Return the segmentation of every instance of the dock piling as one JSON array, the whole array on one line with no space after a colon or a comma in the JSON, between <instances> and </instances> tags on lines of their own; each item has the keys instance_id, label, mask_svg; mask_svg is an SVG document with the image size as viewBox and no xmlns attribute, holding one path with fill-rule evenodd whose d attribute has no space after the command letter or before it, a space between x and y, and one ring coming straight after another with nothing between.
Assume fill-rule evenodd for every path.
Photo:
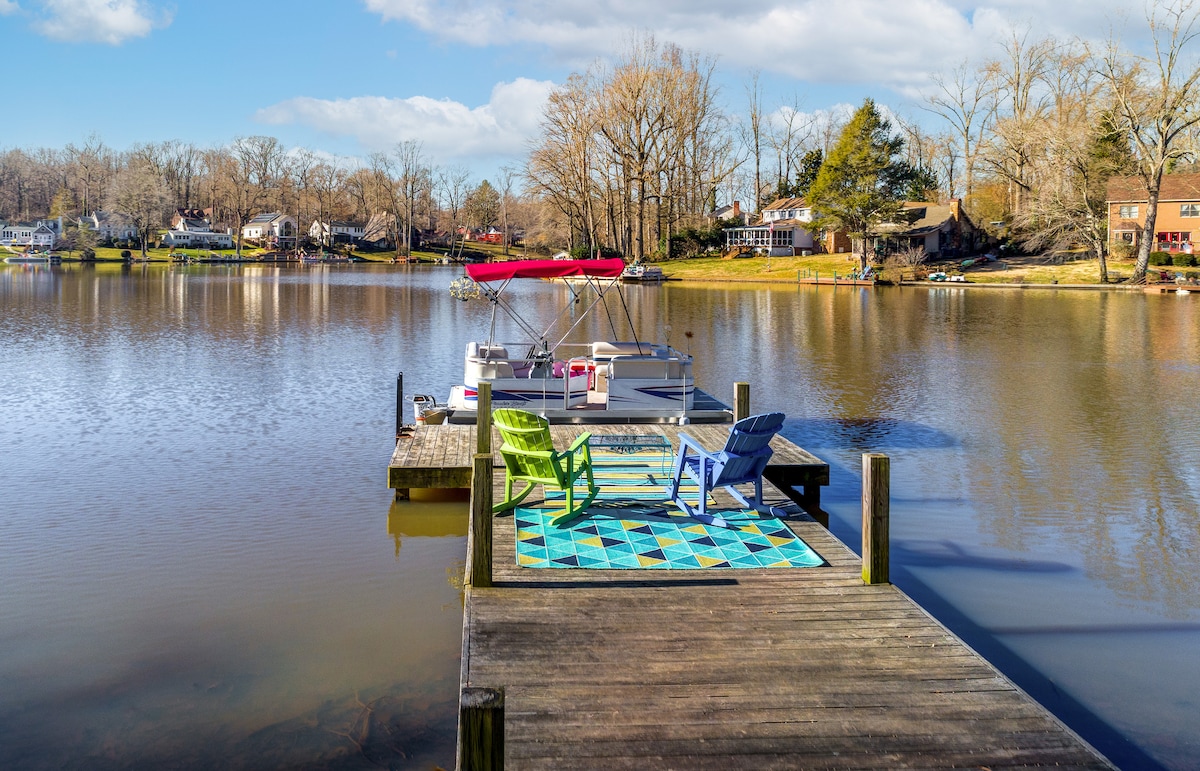
<instances>
[{"instance_id":1,"label":"dock piling","mask_svg":"<svg viewBox=\"0 0 1200 771\"><path fill-rule=\"evenodd\" d=\"M750 387L748 382L735 382L734 413L734 422L735 422L750 416Z\"/></svg>"},{"instance_id":2,"label":"dock piling","mask_svg":"<svg viewBox=\"0 0 1200 771\"><path fill-rule=\"evenodd\" d=\"M492 455L491 441L491 406L492 386L491 382L479 382L477 388L477 413L476 418L477 432L477 453Z\"/></svg>"},{"instance_id":3,"label":"dock piling","mask_svg":"<svg viewBox=\"0 0 1200 771\"><path fill-rule=\"evenodd\" d=\"M459 738L457 771L502 771L504 751L504 688L463 687L460 694Z\"/></svg>"},{"instance_id":4,"label":"dock piling","mask_svg":"<svg viewBox=\"0 0 1200 771\"><path fill-rule=\"evenodd\" d=\"M466 584L473 587L492 587L492 553L493 459L490 453L475 454L474 461L470 502L470 526L468 538L468 554Z\"/></svg>"},{"instance_id":5,"label":"dock piling","mask_svg":"<svg viewBox=\"0 0 1200 771\"><path fill-rule=\"evenodd\" d=\"M396 401L395 424L396 431L395 436L398 444L403 427L403 372L399 372L397 377L396 386Z\"/></svg>"},{"instance_id":6,"label":"dock piling","mask_svg":"<svg viewBox=\"0 0 1200 771\"><path fill-rule=\"evenodd\" d=\"M862 457L863 469L862 498L862 577L865 584L889 584L890 458L881 453L864 453Z\"/></svg>"}]
</instances>

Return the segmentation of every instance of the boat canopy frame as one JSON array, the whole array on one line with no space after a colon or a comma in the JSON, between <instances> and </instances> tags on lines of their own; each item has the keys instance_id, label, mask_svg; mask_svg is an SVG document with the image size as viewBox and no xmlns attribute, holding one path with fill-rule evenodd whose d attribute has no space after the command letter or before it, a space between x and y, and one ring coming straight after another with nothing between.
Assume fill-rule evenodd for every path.
<instances>
[{"instance_id":1,"label":"boat canopy frame","mask_svg":"<svg viewBox=\"0 0 1200 771\"><path fill-rule=\"evenodd\" d=\"M615 288L639 351L642 346L635 329L619 281L625 265L621 257L597 260L523 260L500 263L467 264L465 268L468 277L474 281L482 294L492 305L488 344L495 342L497 309L502 310L530 339L532 345L528 358L549 358L556 349L561 346L575 329L598 305L603 304L614 335L616 331L606 299L608 293ZM549 344L549 336L573 305L583 300L582 294L573 283L567 282L572 298L540 333L512 306L503 293L515 278L583 278L596 294L587 307L553 344Z\"/></svg>"}]
</instances>

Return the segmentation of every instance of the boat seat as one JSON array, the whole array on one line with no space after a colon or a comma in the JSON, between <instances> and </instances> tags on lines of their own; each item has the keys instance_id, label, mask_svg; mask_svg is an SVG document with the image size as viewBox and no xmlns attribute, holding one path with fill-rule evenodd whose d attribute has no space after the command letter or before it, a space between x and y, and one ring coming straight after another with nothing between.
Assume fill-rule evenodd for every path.
<instances>
[{"instance_id":1,"label":"boat seat","mask_svg":"<svg viewBox=\"0 0 1200 771\"><path fill-rule=\"evenodd\" d=\"M623 355L613 357L608 364L607 377L611 379L677 379L683 377L682 368L678 360L641 356L630 356Z\"/></svg>"},{"instance_id":2,"label":"boat seat","mask_svg":"<svg viewBox=\"0 0 1200 771\"><path fill-rule=\"evenodd\" d=\"M598 341L590 344L593 359L599 361L621 355L649 356L658 354L662 346L656 346L649 343Z\"/></svg>"}]
</instances>

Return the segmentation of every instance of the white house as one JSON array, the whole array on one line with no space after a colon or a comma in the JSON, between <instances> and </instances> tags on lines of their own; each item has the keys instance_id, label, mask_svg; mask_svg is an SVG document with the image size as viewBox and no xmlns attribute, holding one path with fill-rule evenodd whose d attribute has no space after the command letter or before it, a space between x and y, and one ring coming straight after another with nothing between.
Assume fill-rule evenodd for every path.
<instances>
[{"instance_id":1,"label":"white house","mask_svg":"<svg viewBox=\"0 0 1200 771\"><path fill-rule=\"evenodd\" d=\"M211 231L211 209L187 208L177 208L173 214L170 229L177 230Z\"/></svg>"},{"instance_id":2,"label":"white house","mask_svg":"<svg viewBox=\"0 0 1200 771\"><path fill-rule=\"evenodd\" d=\"M133 226L122 222L110 213L98 210L89 215L85 215L77 220L79 227L86 227L95 232L101 240L134 240L138 238L137 229Z\"/></svg>"},{"instance_id":3,"label":"white house","mask_svg":"<svg viewBox=\"0 0 1200 771\"><path fill-rule=\"evenodd\" d=\"M60 217L52 220L40 220L34 223L17 223L5 225L0 230L0 244L11 246L27 246L43 249L52 249L62 232L62 222Z\"/></svg>"},{"instance_id":4,"label":"white house","mask_svg":"<svg viewBox=\"0 0 1200 771\"><path fill-rule=\"evenodd\" d=\"M814 237L810 229L813 218L811 209L802 198L785 198L777 200L762 210L760 225L726 229L726 250L751 250L771 256L792 256L814 251Z\"/></svg>"},{"instance_id":5,"label":"white house","mask_svg":"<svg viewBox=\"0 0 1200 771\"><path fill-rule=\"evenodd\" d=\"M740 201L734 201L732 204L719 207L709 214L710 218L716 222L733 223L744 225L749 224L749 213L741 210Z\"/></svg>"},{"instance_id":6,"label":"white house","mask_svg":"<svg viewBox=\"0 0 1200 771\"><path fill-rule=\"evenodd\" d=\"M230 249L234 246L232 233L218 233L210 231L188 230L172 230L167 231L162 240L162 245L170 247L192 247L214 249Z\"/></svg>"},{"instance_id":7,"label":"white house","mask_svg":"<svg viewBox=\"0 0 1200 771\"><path fill-rule=\"evenodd\" d=\"M309 237L321 244L328 245L338 243L356 243L362 241L366 232L366 225L362 223L339 221L326 221L314 220L308 231Z\"/></svg>"},{"instance_id":8,"label":"white house","mask_svg":"<svg viewBox=\"0 0 1200 771\"><path fill-rule=\"evenodd\" d=\"M254 240L270 246L284 246L294 242L297 231L297 224L294 217L276 212L257 214L242 229L242 239Z\"/></svg>"}]
</instances>

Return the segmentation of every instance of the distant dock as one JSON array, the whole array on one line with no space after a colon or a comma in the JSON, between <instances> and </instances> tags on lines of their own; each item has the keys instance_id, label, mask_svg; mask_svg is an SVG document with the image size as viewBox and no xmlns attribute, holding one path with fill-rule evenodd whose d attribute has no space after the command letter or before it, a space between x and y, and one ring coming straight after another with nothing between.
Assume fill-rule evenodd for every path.
<instances>
[{"instance_id":1,"label":"distant dock","mask_svg":"<svg viewBox=\"0 0 1200 771\"><path fill-rule=\"evenodd\" d=\"M874 529L862 560L817 522L820 487L828 484L828 465L779 436L764 495L790 515L786 526L824 559L824 567L740 569L537 569L517 566L516 516L489 513L503 486L503 467L492 454L499 436L477 437L473 426L420 426L399 439L388 473L394 488L472 487L461 667L459 769L616 769L998 768L1002 767L1112 769L1103 757L886 580L886 478L864 486L884 495L863 508L884 515L882 558ZM729 425L648 425L552 425L555 446L565 446L582 432L659 435L678 447L677 433L684 430L712 449L722 444ZM864 582L881 561L883 582ZM732 499L720 494L719 506L733 506Z\"/></svg>"}]
</instances>

